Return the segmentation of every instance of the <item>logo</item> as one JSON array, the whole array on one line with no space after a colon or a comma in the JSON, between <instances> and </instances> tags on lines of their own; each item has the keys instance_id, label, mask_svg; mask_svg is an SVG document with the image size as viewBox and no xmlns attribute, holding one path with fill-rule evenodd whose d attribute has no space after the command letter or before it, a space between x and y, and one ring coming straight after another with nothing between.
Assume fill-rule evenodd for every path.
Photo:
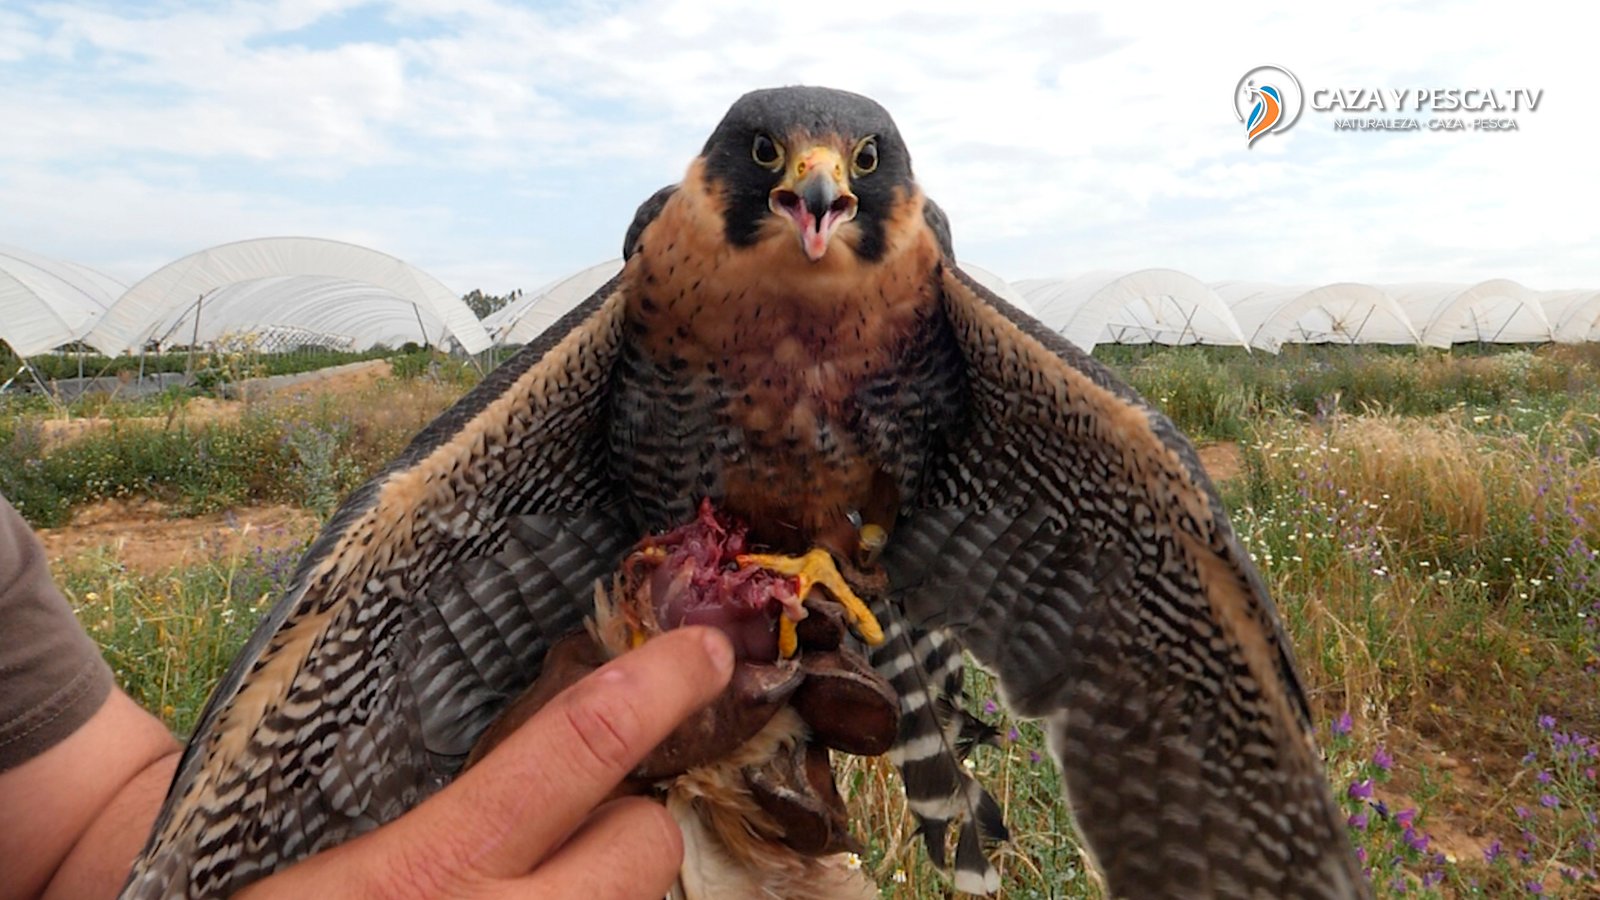
<instances>
[{"instance_id":1,"label":"logo","mask_svg":"<svg viewBox=\"0 0 1600 900\"><path fill-rule=\"evenodd\" d=\"M1269 133L1286 131L1296 122L1303 107L1303 92L1295 76L1283 67L1267 65L1251 69L1239 80L1234 96L1235 117L1247 127L1247 146L1251 146L1260 137Z\"/></svg>"}]
</instances>

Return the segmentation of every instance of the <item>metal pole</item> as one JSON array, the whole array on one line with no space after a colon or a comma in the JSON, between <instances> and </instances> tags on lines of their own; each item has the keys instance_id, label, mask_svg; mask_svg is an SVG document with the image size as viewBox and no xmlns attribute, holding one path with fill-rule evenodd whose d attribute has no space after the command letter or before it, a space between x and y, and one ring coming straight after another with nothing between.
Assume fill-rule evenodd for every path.
<instances>
[{"instance_id":1,"label":"metal pole","mask_svg":"<svg viewBox=\"0 0 1600 900\"><path fill-rule=\"evenodd\" d=\"M204 293L197 297L195 308L195 318L192 333L192 338L188 353L186 365L186 384L192 384L194 373L195 349L198 342L198 333L200 325L201 309Z\"/></svg>"}]
</instances>

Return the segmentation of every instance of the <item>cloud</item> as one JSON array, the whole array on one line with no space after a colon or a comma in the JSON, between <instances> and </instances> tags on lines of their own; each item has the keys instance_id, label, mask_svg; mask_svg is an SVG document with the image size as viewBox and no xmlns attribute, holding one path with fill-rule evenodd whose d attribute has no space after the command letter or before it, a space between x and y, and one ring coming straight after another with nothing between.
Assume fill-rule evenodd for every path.
<instances>
[{"instance_id":1,"label":"cloud","mask_svg":"<svg viewBox=\"0 0 1600 900\"><path fill-rule=\"evenodd\" d=\"M1295 282L1520 279L1536 287L1600 285L1593 189L1584 180L1600 130L1587 75L1586 30L1535 4L1508 15L1494 4L1358 4L1339 13L1246 4L1073 6L1038 0L1012 6L895 2L776 12L726 0L526 6L503 2L285 0L132 11L122 6L63 1L0 14L0 117L9 127L0 155L0 239L96 266L155 266L222 239L292 232L363 241L447 276L452 287L525 288L614 254L635 205L658 185L675 180L730 102L748 88L798 82L833 84L875 96L896 115L925 186L951 213L961 254L1011 277L1066 274L1107 267L1173 266L1206 278ZM1306 112L1294 129L1247 147L1228 102L1238 74L1264 61L1287 66L1309 87L1544 87L1545 99L1514 134L1381 134L1333 132L1329 114Z\"/></svg>"}]
</instances>

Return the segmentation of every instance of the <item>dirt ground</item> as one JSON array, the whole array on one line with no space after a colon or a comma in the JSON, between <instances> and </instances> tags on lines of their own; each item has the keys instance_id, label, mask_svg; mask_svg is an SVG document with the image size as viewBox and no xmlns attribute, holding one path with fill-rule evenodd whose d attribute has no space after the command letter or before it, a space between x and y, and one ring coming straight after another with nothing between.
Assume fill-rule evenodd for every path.
<instances>
[{"instance_id":1,"label":"dirt ground","mask_svg":"<svg viewBox=\"0 0 1600 900\"><path fill-rule=\"evenodd\" d=\"M1236 443L1230 442L1223 442L1199 447L1197 451L1202 464L1214 483L1221 483L1232 479L1241 474L1243 468L1240 451Z\"/></svg>"},{"instance_id":2,"label":"dirt ground","mask_svg":"<svg viewBox=\"0 0 1600 900\"><path fill-rule=\"evenodd\" d=\"M193 424L236 418L247 406L246 401L198 397L190 399L170 417L162 416L110 418L97 416L46 419L41 422L41 433L45 448L54 448L116 423L165 426L172 421L182 421ZM313 373L292 384L274 388L259 386L265 379L243 382L242 391L254 400L308 393L348 395L365 391L380 379L392 374L388 360L373 360Z\"/></svg>"},{"instance_id":3,"label":"dirt ground","mask_svg":"<svg viewBox=\"0 0 1600 900\"><path fill-rule=\"evenodd\" d=\"M152 501L105 501L79 509L70 525L38 532L51 559L69 559L104 548L130 569L148 574L250 551L258 545L270 550L299 546L315 532L319 520L306 510L281 505L239 509L197 517L173 518L163 503Z\"/></svg>"},{"instance_id":4,"label":"dirt ground","mask_svg":"<svg viewBox=\"0 0 1600 900\"><path fill-rule=\"evenodd\" d=\"M298 546L314 534L319 522L309 511L284 505L237 509L196 517L174 517L166 505L152 500L100 502L77 510L70 525L39 532L51 559L70 558L105 548L129 569L150 574L247 551L258 545L270 550ZM388 361L378 360L347 366L263 392L259 396L291 396L302 393L350 395L365 391L391 372ZM43 426L47 446L67 442L119 421L164 425L164 417L122 418L84 417L44 421ZM188 400L176 416L190 423L224 420L240 415L246 402L201 397Z\"/></svg>"},{"instance_id":5,"label":"dirt ground","mask_svg":"<svg viewBox=\"0 0 1600 900\"><path fill-rule=\"evenodd\" d=\"M258 544L272 550L299 545L313 535L318 525L316 518L305 510L283 505L239 509L197 517L174 517L163 503L147 501L104 501L79 510L69 525L40 532L51 558L69 558L107 547L126 567L145 573L155 573L248 550ZM320 393L356 393L387 374L387 363L379 362L341 372L335 376L280 389L283 393L313 389ZM1232 443L1217 443L1198 448L1201 461L1214 481L1220 483L1238 476L1242 469L1238 447ZM237 415L244 403L197 398L188 402L183 414L193 421L204 421ZM66 441L110 422L104 419L75 419L50 423L54 440Z\"/></svg>"}]
</instances>

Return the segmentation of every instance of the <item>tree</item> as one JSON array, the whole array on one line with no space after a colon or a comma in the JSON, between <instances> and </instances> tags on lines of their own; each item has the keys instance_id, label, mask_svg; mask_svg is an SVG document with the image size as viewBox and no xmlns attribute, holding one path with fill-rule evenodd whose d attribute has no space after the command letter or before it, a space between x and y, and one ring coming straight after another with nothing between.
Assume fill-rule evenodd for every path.
<instances>
[{"instance_id":1,"label":"tree","mask_svg":"<svg viewBox=\"0 0 1600 900\"><path fill-rule=\"evenodd\" d=\"M480 320L517 299L522 293L520 289L515 289L503 296L486 294L477 288L462 296L463 300Z\"/></svg>"}]
</instances>

